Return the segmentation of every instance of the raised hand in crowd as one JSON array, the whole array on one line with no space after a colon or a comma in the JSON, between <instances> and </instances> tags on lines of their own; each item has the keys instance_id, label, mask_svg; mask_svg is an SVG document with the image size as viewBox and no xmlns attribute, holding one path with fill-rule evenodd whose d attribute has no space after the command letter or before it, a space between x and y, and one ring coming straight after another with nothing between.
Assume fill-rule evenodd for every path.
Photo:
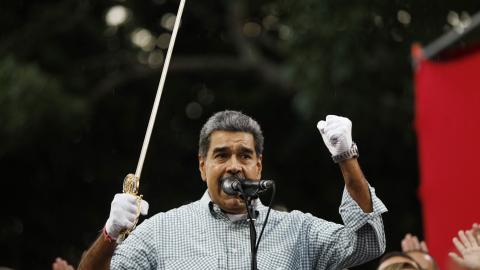
<instances>
[{"instance_id":1,"label":"raised hand in crowd","mask_svg":"<svg viewBox=\"0 0 480 270\"><path fill-rule=\"evenodd\" d=\"M449 253L450 258L457 264L462 267L472 270L480 270L480 238L478 234L478 224L474 224L471 230L464 231L460 230L458 233L458 237L454 237L452 240L459 254L452 252Z\"/></svg>"},{"instance_id":2,"label":"raised hand in crowd","mask_svg":"<svg viewBox=\"0 0 480 270\"><path fill-rule=\"evenodd\" d=\"M472 226L472 230L471 228L473 234L476 238L478 240L479 238L477 237L480 237L480 225L478 223L474 223Z\"/></svg>"},{"instance_id":3,"label":"raised hand in crowd","mask_svg":"<svg viewBox=\"0 0 480 270\"><path fill-rule=\"evenodd\" d=\"M417 251L421 251L427 253L428 253L428 248L425 242L426 241L419 241L418 237L409 233L407 233L401 242L402 251L405 252Z\"/></svg>"},{"instance_id":4,"label":"raised hand in crowd","mask_svg":"<svg viewBox=\"0 0 480 270\"><path fill-rule=\"evenodd\" d=\"M432 270L439 269L433 257L429 254L427 245L424 241L420 241L417 236L407 233L401 242L402 251L411 257L424 269L428 270Z\"/></svg>"},{"instance_id":5,"label":"raised hand in crowd","mask_svg":"<svg viewBox=\"0 0 480 270\"><path fill-rule=\"evenodd\" d=\"M54 262L52 264L52 270L74 270L76 269L65 260L61 258L56 258Z\"/></svg>"}]
</instances>

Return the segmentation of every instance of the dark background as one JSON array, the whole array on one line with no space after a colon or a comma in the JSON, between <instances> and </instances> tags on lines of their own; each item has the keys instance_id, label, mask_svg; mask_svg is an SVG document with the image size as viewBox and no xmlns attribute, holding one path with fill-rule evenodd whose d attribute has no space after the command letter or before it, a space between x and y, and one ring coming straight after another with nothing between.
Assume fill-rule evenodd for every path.
<instances>
[{"instance_id":1,"label":"dark background","mask_svg":"<svg viewBox=\"0 0 480 270\"><path fill-rule=\"evenodd\" d=\"M277 181L277 205L312 213L327 220L341 222L338 210L343 184L339 168L333 163L316 127L316 122L330 113L349 117L353 123L353 137L360 149L360 162L367 177L389 209L384 218L388 250L398 250L403 236L407 231L422 236L421 207L417 198L418 176L410 47L414 41L427 44L447 31L467 21L480 7L476 0L438 1L238 0L204 0L187 2L169 73L141 180L141 192L150 204L150 215L199 199L206 187L199 177L196 153L199 130L211 113L226 109L240 110L254 117L261 124L266 139L263 176ZM176 13L178 2L173 0L123 1L27 1L20 0L0 2L0 162L2 170L0 230L0 264L17 269L49 269L55 257L60 256L76 265L82 253L95 239L108 217L110 203L115 193L120 192L124 176L135 170L161 71L162 57L166 52L156 40L161 34L170 33L167 13ZM107 25L106 16L111 8L120 5L129 13L123 25ZM354 269L374 269L374 262ZM467 46L470 42L465 38L454 46Z\"/></svg>"}]
</instances>

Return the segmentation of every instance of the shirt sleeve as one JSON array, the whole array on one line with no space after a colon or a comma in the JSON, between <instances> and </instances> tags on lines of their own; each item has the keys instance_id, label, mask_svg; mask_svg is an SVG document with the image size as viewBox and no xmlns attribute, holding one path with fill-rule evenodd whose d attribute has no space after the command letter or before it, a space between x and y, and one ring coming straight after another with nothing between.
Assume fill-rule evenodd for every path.
<instances>
[{"instance_id":1,"label":"shirt sleeve","mask_svg":"<svg viewBox=\"0 0 480 270\"><path fill-rule=\"evenodd\" d=\"M339 209L344 225L337 224L329 222L310 216L307 222L307 239L311 256L315 256L315 269L341 269L361 264L378 257L384 252L386 244L383 224L381 214L388 210L376 195L373 187L369 186L373 207L372 213L365 213L353 199L345 188L343 194L342 202Z\"/></svg>"},{"instance_id":2,"label":"shirt sleeve","mask_svg":"<svg viewBox=\"0 0 480 270\"><path fill-rule=\"evenodd\" d=\"M110 269L120 270L129 269L157 269L157 264L155 258L155 248L152 240L154 237L152 226L152 221L147 219L134 230L122 243L118 245L111 260Z\"/></svg>"}]
</instances>

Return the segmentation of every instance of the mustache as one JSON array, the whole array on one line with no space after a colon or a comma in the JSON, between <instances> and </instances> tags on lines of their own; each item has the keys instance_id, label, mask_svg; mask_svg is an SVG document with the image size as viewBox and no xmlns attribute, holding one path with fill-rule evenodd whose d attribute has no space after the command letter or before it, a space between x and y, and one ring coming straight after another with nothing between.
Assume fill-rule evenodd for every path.
<instances>
[{"instance_id":1,"label":"mustache","mask_svg":"<svg viewBox=\"0 0 480 270\"><path fill-rule=\"evenodd\" d=\"M222 183L226 181L241 181L245 179L245 177L241 174L237 174L233 175L229 174L221 177L220 178L218 182L218 187L221 192L222 190ZM241 197L240 194L234 195L230 195L226 194L227 197L233 197L239 199L240 199L242 204L246 204L245 203Z\"/></svg>"},{"instance_id":2,"label":"mustache","mask_svg":"<svg viewBox=\"0 0 480 270\"><path fill-rule=\"evenodd\" d=\"M243 180L247 178L241 174L236 174L234 175L226 175L222 176L219 180L221 181L218 181L219 185L221 185L221 183L228 180L232 181L239 180Z\"/></svg>"}]
</instances>

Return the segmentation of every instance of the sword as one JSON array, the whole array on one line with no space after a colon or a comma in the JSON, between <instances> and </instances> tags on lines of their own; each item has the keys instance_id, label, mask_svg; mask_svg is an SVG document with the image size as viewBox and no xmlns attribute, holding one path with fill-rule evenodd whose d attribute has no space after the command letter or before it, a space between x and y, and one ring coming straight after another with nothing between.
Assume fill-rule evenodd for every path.
<instances>
[{"instance_id":1,"label":"sword","mask_svg":"<svg viewBox=\"0 0 480 270\"><path fill-rule=\"evenodd\" d=\"M137 217L132 227L121 233L119 237L119 242L122 242L136 226L140 213L140 203L142 199L142 195L138 195L140 183L140 178L142 170L149 144L152 132L158 109L162 94L171 57L173 49L179 28L185 4L185 0L181 0L177 13L173 30L162 71L161 76L152 110L148 124L142 147L135 174L129 174L124 178L123 185L123 193L127 193L136 196L137 200Z\"/></svg>"}]
</instances>

